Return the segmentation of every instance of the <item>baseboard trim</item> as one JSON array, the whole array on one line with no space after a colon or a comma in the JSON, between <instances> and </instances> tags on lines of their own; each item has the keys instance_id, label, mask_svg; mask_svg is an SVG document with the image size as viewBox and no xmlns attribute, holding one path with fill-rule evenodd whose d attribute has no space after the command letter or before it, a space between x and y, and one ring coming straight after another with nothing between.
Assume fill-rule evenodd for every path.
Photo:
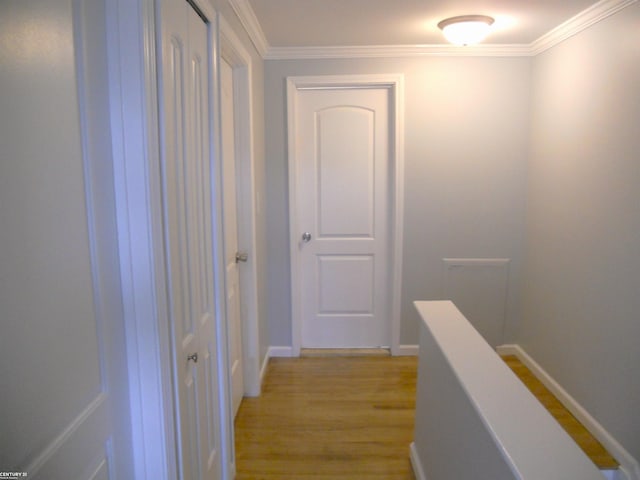
<instances>
[{"instance_id":1,"label":"baseboard trim","mask_svg":"<svg viewBox=\"0 0 640 480\"><path fill-rule=\"evenodd\" d=\"M391 348L391 352L392 356L417 356L419 351L418 345L398 345Z\"/></svg>"},{"instance_id":2,"label":"baseboard trim","mask_svg":"<svg viewBox=\"0 0 640 480\"><path fill-rule=\"evenodd\" d=\"M273 346L269 347L267 356L265 362L272 357L297 357L294 353L293 347L287 346ZM419 350L418 345L400 345L391 349L391 354L394 356L417 356Z\"/></svg>"},{"instance_id":3,"label":"baseboard trim","mask_svg":"<svg viewBox=\"0 0 640 480\"><path fill-rule=\"evenodd\" d=\"M280 357L292 357L294 356L292 347L284 346L270 346L267 350L267 352L262 362L259 375L260 386L260 390L262 390L262 386L266 375L268 365L271 358Z\"/></svg>"},{"instance_id":4,"label":"baseboard trim","mask_svg":"<svg viewBox=\"0 0 640 480\"><path fill-rule=\"evenodd\" d=\"M334 357L386 357L390 356L390 351L386 348L337 348L333 349L329 348L301 348L299 357L313 358Z\"/></svg>"},{"instance_id":5,"label":"baseboard trim","mask_svg":"<svg viewBox=\"0 0 640 480\"><path fill-rule=\"evenodd\" d=\"M557 398L611 454L620 464L620 469L626 478L621 480L640 480L640 466L635 458L592 416L559 384L518 344L509 344L496 347L496 352L500 355L515 355Z\"/></svg>"},{"instance_id":6,"label":"baseboard trim","mask_svg":"<svg viewBox=\"0 0 640 480\"><path fill-rule=\"evenodd\" d=\"M601 472L606 480L628 480L628 475L620 470L616 469L617 470L601 470Z\"/></svg>"},{"instance_id":7,"label":"baseboard trim","mask_svg":"<svg viewBox=\"0 0 640 480\"><path fill-rule=\"evenodd\" d=\"M266 353L261 364L261 366L259 376L260 391L262 391L262 386L263 386L266 373L270 357L271 357L270 352L270 348L268 348Z\"/></svg>"},{"instance_id":8,"label":"baseboard trim","mask_svg":"<svg viewBox=\"0 0 640 480\"><path fill-rule=\"evenodd\" d=\"M415 441L410 444L410 458L411 464L416 480L428 480L423 468L415 445Z\"/></svg>"},{"instance_id":9,"label":"baseboard trim","mask_svg":"<svg viewBox=\"0 0 640 480\"><path fill-rule=\"evenodd\" d=\"M294 357L298 355L294 355L293 347L289 346L270 346L268 352L268 358L275 357Z\"/></svg>"}]
</instances>

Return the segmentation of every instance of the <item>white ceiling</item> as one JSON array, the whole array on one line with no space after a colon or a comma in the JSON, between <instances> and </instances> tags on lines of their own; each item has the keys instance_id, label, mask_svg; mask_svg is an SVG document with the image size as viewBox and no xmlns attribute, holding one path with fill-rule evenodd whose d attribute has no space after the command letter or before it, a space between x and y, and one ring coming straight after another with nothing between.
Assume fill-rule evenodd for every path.
<instances>
[{"instance_id":1,"label":"white ceiling","mask_svg":"<svg viewBox=\"0 0 640 480\"><path fill-rule=\"evenodd\" d=\"M247 0L234 0L250 6L264 35L268 48L333 47L356 46L404 46L437 45L446 43L437 27L439 21L452 16L472 14L490 15L496 19L493 31L484 43L495 45L530 45L563 23L588 9L604 10L610 4L621 3L610 0L603 0L595 4L594 0Z\"/></svg>"}]
</instances>

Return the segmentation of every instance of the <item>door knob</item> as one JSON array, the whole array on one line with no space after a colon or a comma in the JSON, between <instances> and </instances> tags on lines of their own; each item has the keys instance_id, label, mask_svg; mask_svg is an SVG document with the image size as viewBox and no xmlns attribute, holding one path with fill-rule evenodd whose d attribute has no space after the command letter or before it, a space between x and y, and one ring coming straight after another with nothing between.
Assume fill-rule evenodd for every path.
<instances>
[{"instance_id":1,"label":"door knob","mask_svg":"<svg viewBox=\"0 0 640 480\"><path fill-rule=\"evenodd\" d=\"M235 259L236 263L243 262L247 262L248 258L248 253L246 252L237 252L235 256Z\"/></svg>"},{"instance_id":2,"label":"door knob","mask_svg":"<svg viewBox=\"0 0 640 480\"><path fill-rule=\"evenodd\" d=\"M187 361L192 361L195 363L199 362L198 361L198 353L196 352L187 356Z\"/></svg>"},{"instance_id":3,"label":"door knob","mask_svg":"<svg viewBox=\"0 0 640 480\"><path fill-rule=\"evenodd\" d=\"M310 232L304 232L302 235L302 241L306 243L310 241L312 237Z\"/></svg>"}]
</instances>

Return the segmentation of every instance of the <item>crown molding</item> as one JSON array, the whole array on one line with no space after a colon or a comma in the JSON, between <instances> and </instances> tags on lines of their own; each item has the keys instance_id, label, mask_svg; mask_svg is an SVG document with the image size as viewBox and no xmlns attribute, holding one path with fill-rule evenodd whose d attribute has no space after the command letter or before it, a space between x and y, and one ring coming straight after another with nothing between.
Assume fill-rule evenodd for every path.
<instances>
[{"instance_id":1,"label":"crown molding","mask_svg":"<svg viewBox=\"0 0 640 480\"><path fill-rule=\"evenodd\" d=\"M268 42L257 17L248 0L227 0L234 11L257 51L261 57L265 58L270 48Z\"/></svg>"},{"instance_id":2,"label":"crown molding","mask_svg":"<svg viewBox=\"0 0 640 480\"><path fill-rule=\"evenodd\" d=\"M553 29L530 44L531 55L535 56L549 49L580 32L614 14L632 4L636 3L638 0L601 0Z\"/></svg>"},{"instance_id":3,"label":"crown molding","mask_svg":"<svg viewBox=\"0 0 640 480\"><path fill-rule=\"evenodd\" d=\"M481 45L462 47L452 45L438 44L436 45L387 45L365 46L339 46L317 47L269 47L264 60L302 59L361 58L375 58L437 56L530 56L530 50L527 45Z\"/></svg>"},{"instance_id":4,"label":"crown molding","mask_svg":"<svg viewBox=\"0 0 640 480\"><path fill-rule=\"evenodd\" d=\"M264 60L359 58L375 58L441 56L491 56L500 57L535 56L553 47L567 39L638 1L639 0L601 0L553 29L529 44L483 44L472 46L457 46L446 44L420 45L383 45L308 47L275 47L269 45L257 18L248 0L228 0L257 50Z\"/></svg>"}]
</instances>

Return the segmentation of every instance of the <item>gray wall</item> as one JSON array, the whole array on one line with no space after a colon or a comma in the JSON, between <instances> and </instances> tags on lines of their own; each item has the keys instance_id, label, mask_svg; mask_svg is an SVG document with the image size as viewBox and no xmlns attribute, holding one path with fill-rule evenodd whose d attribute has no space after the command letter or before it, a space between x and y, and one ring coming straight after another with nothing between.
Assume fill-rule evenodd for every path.
<instances>
[{"instance_id":1,"label":"gray wall","mask_svg":"<svg viewBox=\"0 0 640 480\"><path fill-rule=\"evenodd\" d=\"M0 328L0 470L24 472L39 456L38 470L27 471L30 478L87 478L94 470L97 477L106 478L107 463L96 463L109 456L109 474L130 479L133 474L126 357L117 240L108 99L105 12L102 0L75 3L66 0L0 1Z\"/></svg>"},{"instance_id":2,"label":"gray wall","mask_svg":"<svg viewBox=\"0 0 640 480\"><path fill-rule=\"evenodd\" d=\"M453 369L451 365L450 352L443 350L448 346L439 344L439 339L427 325L426 321L420 320L420 351L416 389L416 410L414 438L414 462L418 463L424 472L424 477L433 480L457 479L492 480L514 480L518 478L513 473L501 449L504 445L496 446L495 432L489 432L475 399L469 392L469 386L461 383L460 372ZM472 345L470 358L486 351L475 346L473 341L479 341L474 337L464 339L466 346ZM452 324L458 325L454 316ZM514 393L508 390L509 397ZM461 330L457 327L456 334Z\"/></svg>"},{"instance_id":3,"label":"gray wall","mask_svg":"<svg viewBox=\"0 0 640 480\"><path fill-rule=\"evenodd\" d=\"M415 306L421 317L420 336L420 350L416 391L416 419L411 461L425 472L419 477L434 480L467 479L480 480L516 479L539 480L603 480L602 474L578 446L474 329L451 301L435 302L416 302Z\"/></svg>"},{"instance_id":4,"label":"gray wall","mask_svg":"<svg viewBox=\"0 0 640 480\"><path fill-rule=\"evenodd\" d=\"M531 155L529 173L526 271L523 293L523 320L517 341L636 458L640 458L640 349L637 344L640 337L640 178L640 99L638 92L640 79L640 4L635 4L534 59L532 81L533 97Z\"/></svg>"},{"instance_id":5,"label":"gray wall","mask_svg":"<svg viewBox=\"0 0 640 480\"><path fill-rule=\"evenodd\" d=\"M405 75L405 217L401 338L401 344L418 344L418 318L410 302L416 300L441 299L442 257L506 257L512 259L507 312L507 338L511 339L518 322L518 296L521 273L525 202L524 198L526 159L529 125L530 58L430 58L266 61L265 74L266 178L267 184L268 316L271 345L291 346L290 275L288 229L285 77L302 75L400 73Z\"/></svg>"}]
</instances>

